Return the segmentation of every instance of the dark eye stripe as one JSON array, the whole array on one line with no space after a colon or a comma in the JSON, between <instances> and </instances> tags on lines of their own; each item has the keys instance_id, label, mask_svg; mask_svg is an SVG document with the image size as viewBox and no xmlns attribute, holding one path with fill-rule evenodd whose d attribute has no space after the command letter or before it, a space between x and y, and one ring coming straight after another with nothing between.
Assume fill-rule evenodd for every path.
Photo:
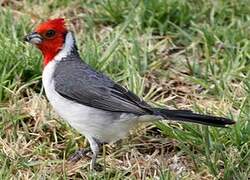
<instances>
[{"instance_id":1,"label":"dark eye stripe","mask_svg":"<svg viewBox=\"0 0 250 180\"><path fill-rule=\"evenodd\" d=\"M53 30L49 30L45 33L45 37L47 38L51 38L57 33Z\"/></svg>"}]
</instances>

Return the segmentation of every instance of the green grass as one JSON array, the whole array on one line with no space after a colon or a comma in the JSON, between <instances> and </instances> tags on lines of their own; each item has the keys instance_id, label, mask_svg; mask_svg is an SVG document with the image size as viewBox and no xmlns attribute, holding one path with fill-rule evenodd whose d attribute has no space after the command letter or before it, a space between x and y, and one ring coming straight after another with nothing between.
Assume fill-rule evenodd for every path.
<instances>
[{"instance_id":1,"label":"green grass","mask_svg":"<svg viewBox=\"0 0 250 180\"><path fill-rule=\"evenodd\" d=\"M93 1L89 0L64 1L4 1L0 7L0 122L0 179L18 178L23 179L83 179L141 179L145 178L152 179L157 176L161 179L174 179L178 178L187 179L248 179L250 175L250 63L250 9L248 0L215 1L175 0L143 0L139 1L117 0ZM174 108L191 109L198 112L230 117L237 121L236 125L226 129L206 127L192 124L181 124L161 122L148 126L143 126L120 145L106 147L106 152L100 157L99 162L107 168L102 172L94 173L89 171L88 166L89 159L85 159L77 164L69 165L66 160L68 156L80 147L88 146L85 139L66 124L55 114L46 100L41 84L42 58L38 50L22 41L24 35L30 32L40 21L55 17L64 17L68 20L70 28L75 32L81 56L94 68L105 73L154 105Z\"/></svg>"}]
</instances>

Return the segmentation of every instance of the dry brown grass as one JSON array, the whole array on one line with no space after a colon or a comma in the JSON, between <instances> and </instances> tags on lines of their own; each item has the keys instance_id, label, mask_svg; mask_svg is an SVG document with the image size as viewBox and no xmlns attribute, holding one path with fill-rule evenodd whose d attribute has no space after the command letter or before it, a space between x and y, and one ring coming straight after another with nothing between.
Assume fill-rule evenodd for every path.
<instances>
[{"instance_id":1,"label":"dry brown grass","mask_svg":"<svg viewBox=\"0 0 250 180\"><path fill-rule=\"evenodd\" d=\"M81 178L88 178L88 174L83 173L89 168L90 157L84 158L76 163L72 163L67 161L68 154L66 144L66 138L71 137L75 138L75 143L80 142L78 145L73 146L85 148L87 145L82 137L75 135L71 128L67 126L63 122L57 121L60 119L52 110L45 97L34 92L30 89L25 89L25 97L19 94L15 94L15 101L10 101L5 109L7 114L22 116L25 120L15 127L12 123L6 122L5 129L5 138L0 139L1 152L12 162L12 167L18 166L20 159L23 159L27 166L33 168L19 168L13 169L13 173L17 175L17 178L24 179L28 179L35 177L34 170L39 174L44 174L44 176L53 176L53 174L67 174L67 177L75 177L76 173ZM176 141L163 136L158 128L152 125L142 125L129 137L121 142L111 145L105 145L103 154L100 155L99 162L105 167L105 171L116 170L120 172L125 172L125 178L135 177L138 179L144 179L148 177L159 177L164 169L168 169L177 177L186 177L191 178L204 177L204 173L209 174L205 176L211 177L206 169L200 176L195 171L195 167L189 155L181 153ZM13 138L13 132L17 135Z\"/></svg>"}]
</instances>

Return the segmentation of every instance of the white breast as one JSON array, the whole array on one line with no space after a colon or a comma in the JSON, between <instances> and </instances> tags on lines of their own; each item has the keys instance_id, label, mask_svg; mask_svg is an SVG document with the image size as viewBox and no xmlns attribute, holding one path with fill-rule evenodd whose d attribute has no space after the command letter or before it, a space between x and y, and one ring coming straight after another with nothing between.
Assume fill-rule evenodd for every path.
<instances>
[{"instance_id":1,"label":"white breast","mask_svg":"<svg viewBox=\"0 0 250 180\"><path fill-rule=\"evenodd\" d=\"M134 120L134 115L130 114L122 113L115 113L102 110L91 107L86 106L72 101L65 98L55 91L54 81L53 79L53 75L57 62L52 60L52 61L48 63L44 69L42 77L43 84L47 98L57 113L73 127L78 131L84 135L88 137L94 137L102 141L107 142L113 142L122 138L126 136L130 129L136 124L136 120Z\"/></svg>"}]
</instances>

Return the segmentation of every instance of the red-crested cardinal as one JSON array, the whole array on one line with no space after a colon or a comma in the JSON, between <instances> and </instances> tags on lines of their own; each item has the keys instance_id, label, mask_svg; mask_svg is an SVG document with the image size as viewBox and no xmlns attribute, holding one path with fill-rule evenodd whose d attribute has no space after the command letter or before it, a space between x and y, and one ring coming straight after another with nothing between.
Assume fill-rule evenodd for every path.
<instances>
[{"instance_id":1,"label":"red-crested cardinal","mask_svg":"<svg viewBox=\"0 0 250 180\"><path fill-rule=\"evenodd\" d=\"M81 59L78 52L73 32L69 31L66 27L64 19L58 18L41 23L32 33L25 36L25 41L32 43L42 52L44 59L44 67L42 75L42 80L46 95L49 101L57 113L74 128L88 139L93 154L90 166L92 169L96 167L96 161L101 143L107 143L114 142L126 136L131 128L142 122L155 122L161 120L174 120L184 122L189 122L220 127L224 127L235 123L233 120L221 117L197 114L187 110L172 110L152 107L144 101L137 97L135 94L119 85L103 74L94 70ZM77 152L70 160L75 160L90 151L86 149Z\"/></svg>"}]
</instances>

